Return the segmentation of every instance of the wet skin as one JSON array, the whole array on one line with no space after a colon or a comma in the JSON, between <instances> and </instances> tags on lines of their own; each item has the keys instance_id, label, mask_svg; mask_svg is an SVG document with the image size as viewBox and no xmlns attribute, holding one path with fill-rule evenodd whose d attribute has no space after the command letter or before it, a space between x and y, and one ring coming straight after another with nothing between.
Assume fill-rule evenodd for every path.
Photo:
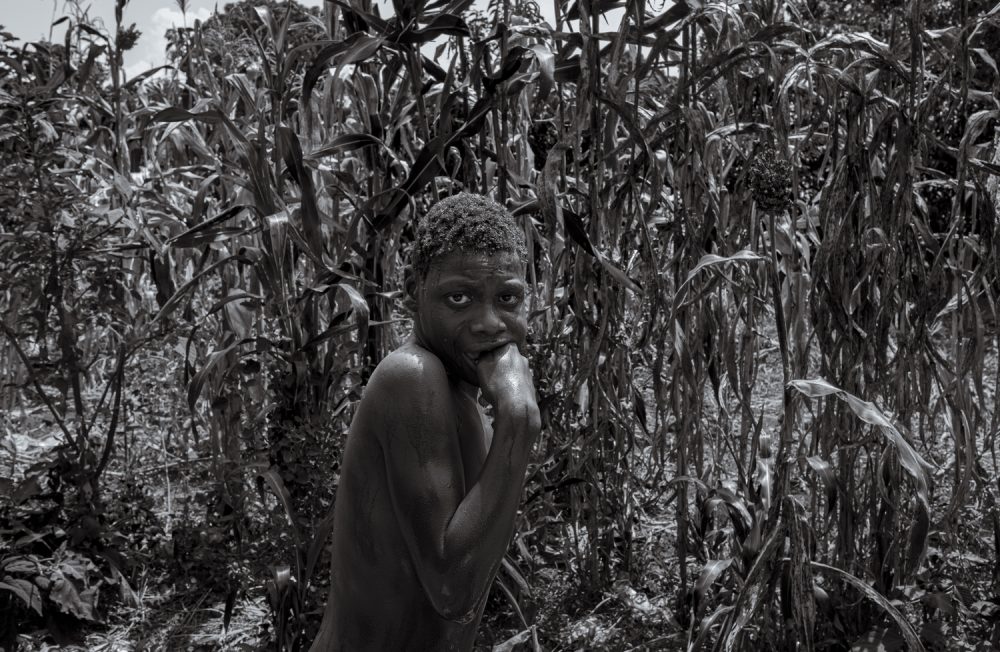
<instances>
[{"instance_id":1,"label":"wet skin","mask_svg":"<svg viewBox=\"0 0 1000 652\"><path fill-rule=\"evenodd\" d=\"M366 388L349 432L335 506L330 595L313 652L471 651L488 592L511 537L529 453L541 427L530 370L520 351L527 331L523 264L512 254L481 255L456 252L436 260L424 279L410 279L406 287L414 314L414 331L409 340L379 363ZM478 389L495 410L491 443L475 398Z\"/></svg>"}]
</instances>

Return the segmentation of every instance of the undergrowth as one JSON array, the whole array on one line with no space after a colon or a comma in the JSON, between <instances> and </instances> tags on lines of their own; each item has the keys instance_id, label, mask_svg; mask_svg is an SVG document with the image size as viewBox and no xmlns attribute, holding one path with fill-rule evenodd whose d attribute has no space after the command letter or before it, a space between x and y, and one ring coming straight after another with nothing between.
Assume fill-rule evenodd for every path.
<instances>
[{"instance_id":1,"label":"undergrowth","mask_svg":"<svg viewBox=\"0 0 1000 652\"><path fill-rule=\"evenodd\" d=\"M63 43L19 43L0 29L0 420L0 646L68 642L98 648L305 649L317 628L327 582L324 555L342 442L365 380L408 327L399 292L415 218L439 198L464 190L492 195L517 215L528 237L532 360L544 424L513 543L494 590L480 643L526 649L986 649L1000 644L1000 514L997 507L997 320L999 11L983 0L831 3L808 1L625 3L619 26L603 21L601 2L555 3L551 22L535 3L497 0L480 10L460 1L398 3L384 12L368 2L328 3L319 11L284 2L242 2L169 32L169 66L126 79L122 58L140 36L117 0L115 25L96 25L72 2Z\"/></svg>"}]
</instances>

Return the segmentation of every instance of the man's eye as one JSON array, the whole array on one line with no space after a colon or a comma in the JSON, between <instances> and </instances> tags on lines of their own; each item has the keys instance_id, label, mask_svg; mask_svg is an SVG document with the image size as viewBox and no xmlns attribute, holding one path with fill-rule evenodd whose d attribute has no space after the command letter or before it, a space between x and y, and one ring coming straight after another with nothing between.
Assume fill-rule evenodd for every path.
<instances>
[{"instance_id":1,"label":"man's eye","mask_svg":"<svg viewBox=\"0 0 1000 652\"><path fill-rule=\"evenodd\" d=\"M448 301L453 305L458 306L462 306L466 305L471 302L471 298L467 294L463 293L452 293L447 296Z\"/></svg>"},{"instance_id":2,"label":"man's eye","mask_svg":"<svg viewBox=\"0 0 1000 652\"><path fill-rule=\"evenodd\" d=\"M514 306L520 303L521 298L520 294L509 293L500 295L499 300L502 305L510 306Z\"/></svg>"}]
</instances>

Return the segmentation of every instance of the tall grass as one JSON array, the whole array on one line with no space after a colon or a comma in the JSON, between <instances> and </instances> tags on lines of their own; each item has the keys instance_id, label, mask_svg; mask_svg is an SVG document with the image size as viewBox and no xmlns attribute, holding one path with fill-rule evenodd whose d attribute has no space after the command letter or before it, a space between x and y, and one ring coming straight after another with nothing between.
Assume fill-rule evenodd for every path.
<instances>
[{"instance_id":1,"label":"tall grass","mask_svg":"<svg viewBox=\"0 0 1000 652\"><path fill-rule=\"evenodd\" d=\"M295 529L318 522L333 496L330 470L363 382L405 326L398 290L413 223L431 202L463 188L492 194L521 218L529 237L532 360L546 428L530 473L520 537L502 580L512 598L530 569L556 563L594 602L620 578L640 580L644 562L636 556L646 517L669 504L676 525L674 609L689 648L821 647L895 627L914 650L948 607L986 599L977 569L950 571L939 563L946 550L964 548L996 562L998 550L962 530L999 526L988 468L996 469L997 231L996 56L997 12L963 0L955 24L939 25L921 0L900 8L879 35L827 24L808 2L626 3L622 24L609 30L598 2L555 3L556 25L546 25L534 3L493 2L482 16L463 1L398 3L387 18L366 2L332 3L313 16L273 3L227 26L243 36L240 47L222 51L218 21L177 32L175 71L122 85L120 60L110 66L114 154L100 173L111 183L136 172L128 192L108 201L133 217L128 241L150 253L128 259L128 275L157 293L132 307L142 334L182 333L191 439L209 449L221 503L220 522L240 541L251 477L277 494ZM284 598L290 569L272 579L272 604L282 618L308 611L308 597ZM315 563L312 541L296 534L297 583L307 585ZM282 629L286 648L302 643L302 624ZM25 318L5 299L10 321Z\"/></svg>"}]
</instances>

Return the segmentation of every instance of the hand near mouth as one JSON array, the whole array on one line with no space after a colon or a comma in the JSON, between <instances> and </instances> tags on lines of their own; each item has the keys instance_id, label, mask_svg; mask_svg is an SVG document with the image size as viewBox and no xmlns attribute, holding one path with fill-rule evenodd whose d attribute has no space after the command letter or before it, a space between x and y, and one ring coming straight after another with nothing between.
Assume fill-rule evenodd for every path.
<instances>
[{"instance_id":1,"label":"hand near mouth","mask_svg":"<svg viewBox=\"0 0 1000 652\"><path fill-rule=\"evenodd\" d=\"M476 367L480 388L484 397L492 405L499 408L503 404L513 407L535 402L532 374L527 360L520 352L516 344L511 341L488 351L481 353L476 360Z\"/></svg>"}]
</instances>

